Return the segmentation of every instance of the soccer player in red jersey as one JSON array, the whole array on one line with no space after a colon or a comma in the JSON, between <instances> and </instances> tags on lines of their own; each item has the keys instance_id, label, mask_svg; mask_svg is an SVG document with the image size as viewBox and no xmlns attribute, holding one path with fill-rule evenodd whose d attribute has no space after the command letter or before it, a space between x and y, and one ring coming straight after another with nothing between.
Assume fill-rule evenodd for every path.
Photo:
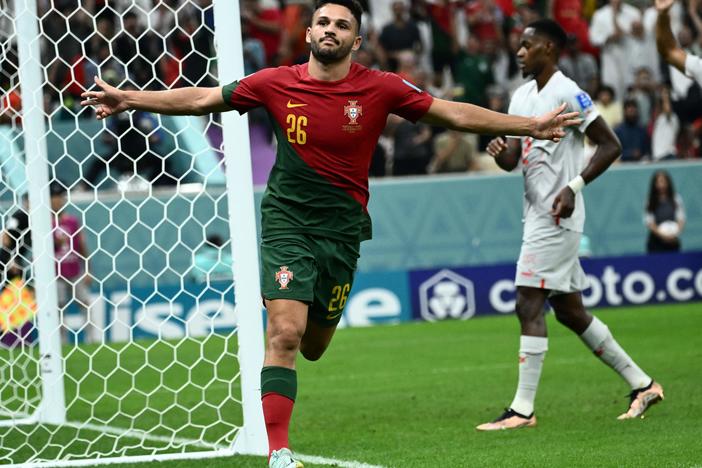
<instances>
[{"instance_id":1,"label":"soccer player in red jersey","mask_svg":"<svg viewBox=\"0 0 702 468\"><path fill-rule=\"evenodd\" d=\"M196 87L157 91L121 91L96 78L97 90L85 92L82 104L95 106L98 120L126 110L136 109L165 114L204 114L235 109L241 113L262 105L269 113L278 142L277 156L262 203L261 281L267 316L265 359L261 375L262 402L269 443L269 467L299 467L288 447L288 427L297 391L295 362L298 351L308 360L318 360L328 347L343 312L352 283L361 241L371 238L371 225L367 210L369 168L372 154L389 113L460 131L521 136L557 140L566 135L562 127L580 124L577 113L562 114L565 104L539 117L509 116L472 105L436 99L394 74L371 70L352 62L352 53L360 47L361 6L354 0L319 0L306 36L312 52L307 64L265 69L225 86L209 88Z\"/></svg>"}]
</instances>

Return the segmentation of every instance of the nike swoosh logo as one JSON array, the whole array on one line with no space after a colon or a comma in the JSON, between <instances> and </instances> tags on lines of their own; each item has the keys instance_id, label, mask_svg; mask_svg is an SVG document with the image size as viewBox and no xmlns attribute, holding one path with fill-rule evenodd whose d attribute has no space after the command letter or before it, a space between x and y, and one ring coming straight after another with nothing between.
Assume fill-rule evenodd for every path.
<instances>
[{"instance_id":1,"label":"nike swoosh logo","mask_svg":"<svg viewBox=\"0 0 702 468\"><path fill-rule=\"evenodd\" d=\"M326 320L333 320L339 317L342 313L339 313L335 314L328 314L326 318L328 319Z\"/></svg>"},{"instance_id":2,"label":"nike swoosh logo","mask_svg":"<svg viewBox=\"0 0 702 468\"><path fill-rule=\"evenodd\" d=\"M300 103L292 103L290 99L287 103L287 108L296 108L305 106L308 104Z\"/></svg>"}]
</instances>

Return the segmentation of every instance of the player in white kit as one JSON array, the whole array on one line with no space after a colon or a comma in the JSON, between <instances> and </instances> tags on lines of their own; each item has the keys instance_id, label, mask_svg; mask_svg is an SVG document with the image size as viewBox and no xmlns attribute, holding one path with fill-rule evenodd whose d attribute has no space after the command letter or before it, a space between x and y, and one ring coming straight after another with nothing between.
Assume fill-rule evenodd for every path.
<instances>
[{"instance_id":1,"label":"player in white kit","mask_svg":"<svg viewBox=\"0 0 702 468\"><path fill-rule=\"evenodd\" d=\"M595 354L624 378L632 388L629 408L618 419L630 419L641 415L651 405L663 399L663 388L637 366L614 339L606 325L586 311L582 303L581 290L586 289L585 276L578 259L578 249L585 218L585 208L581 189L607 169L621 153L620 142L598 112L589 95L557 69L559 53L568 38L562 28L553 20L539 20L529 25L524 31L517 56L524 76L534 78L516 90L511 100L509 114L526 116L537 115L563 102L573 111L581 112L582 124L569 130L559 142L536 141L530 138L495 138L488 146L488 152L501 168L510 171L521 164L524 180L524 233L515 282L517 287L516 310L521 326L519 357L519 381L515 397L509 408L495 421L479 425L476 429L486 431L535 426L534 401L548 342L544 311L545 300L549 301L559 322L574 331ZM586 135L598 147L587 166L584 159L584 140Z\"/></svg>"},{"instance_id":2,"label":"player in white kit","mask_svg":"<svg viewBox=\"0 0 702 468\"><path fill-rule=\"evenodd\" d=\"M702 58L686 52L679 45L675 39L671 27L671 23L669 11L676 0L655 0L655 5L658 12L658 16L656 22L656 39L658 51L665 61L696 81L698 84L702 85Z\"/></svg>"}]
</instances>

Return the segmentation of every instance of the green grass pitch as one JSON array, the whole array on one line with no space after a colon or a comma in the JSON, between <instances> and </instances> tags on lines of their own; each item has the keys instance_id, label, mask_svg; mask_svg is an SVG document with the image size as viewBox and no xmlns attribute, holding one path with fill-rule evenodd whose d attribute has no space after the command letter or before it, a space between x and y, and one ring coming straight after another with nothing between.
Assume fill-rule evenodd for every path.
<instances>
[{"instance_id":1,"label":"green grass pitch","mask_svg":"<svg viewBox=\"0 0 702 468\"><path fill-rule=\"evenodd\" d=\"M626 407L628 387L616 374L593 357L580 340L549 317L550 341L537 400L537 428L497 433L477 433L473 426L497 416L512 398L516 383L519 324L513 316L483 318L464 322L414 323L395 326L340 330L325 357L315 364L299 360L299 394L292 422L291 441L293 448L305 454L393 467L476 467L481 466L552 467L702 467L702 403L699 396L702 383L702 303L602 310L597 313L632 357L664 386L667 401L652 408L643 419L622 422L615 419ZM186 398L193 402L204 393L213 406L232 392L229 386L223 384L204 390L191 386L182 390L191 396L167 395L171 399ZM265 467L264 458L236 457L204 461L208 467ZM0 460L14 444L26 442L26 436L19 430L0 428ZM224 379L234 371L221 363L214 363L201 379L217 374ZM184 415L167 410L161 424L176 425ZM190 467L199 461L166 462L167 466ZM209 428L214 439L226 435L226 428ZM94 447L100 447L100 434L94 433ZM114 404L106 400L104 411L114 410ZM213 342L209 346L222 350L223 343ZM191 438L196 429L178 435ZM116 465L121 466L160 466L164 464ZM173 369L175 381L183 376ZM305 464L309 468L323 465Z\"/></svg>"}]
</instances>

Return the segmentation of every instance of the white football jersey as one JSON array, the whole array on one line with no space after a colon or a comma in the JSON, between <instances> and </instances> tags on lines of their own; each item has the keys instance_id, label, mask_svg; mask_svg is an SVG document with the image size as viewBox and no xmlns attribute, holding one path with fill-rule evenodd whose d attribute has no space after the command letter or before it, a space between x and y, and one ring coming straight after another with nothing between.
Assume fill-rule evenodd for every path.
<instances>
[{"instance_id":1,"label":"white football jersey","mask_svg":"<svg viewBox=\"0 0 702 468\"><path fill-rule=\"evenodd\" d=\"M687 52L685 64L685 71L686 75L695 80L698 84L702 85L702 58L701 58Z\"/></svg>"},{"instance_id":2,"label":"white football jersey","mask_svg":"<svg viewBox=\"0 0 702 468\"><path fill-rule=\"evenodd\" d=\"M582 232L585 218L585 208L582 193L576 194L575 209L570 218L555 220L549 215L555 197L567 184L582 171L585 161L584 148L585 130L599 115L589 95L558 70L539 92L535 79L530 81L518 88L512 96L509 108L509 114L524 116L538 116L556 108L563 103L567 104L566 112L579 112L583 121L578 128L573 127L566 129L566 136L558 143L545 140L536 140L530 137L520 137L522 150L520 163L524 177L524 201L523 218L525 239L540 226L557 224L572 231Z\"/></svg>"}]
</instances>

